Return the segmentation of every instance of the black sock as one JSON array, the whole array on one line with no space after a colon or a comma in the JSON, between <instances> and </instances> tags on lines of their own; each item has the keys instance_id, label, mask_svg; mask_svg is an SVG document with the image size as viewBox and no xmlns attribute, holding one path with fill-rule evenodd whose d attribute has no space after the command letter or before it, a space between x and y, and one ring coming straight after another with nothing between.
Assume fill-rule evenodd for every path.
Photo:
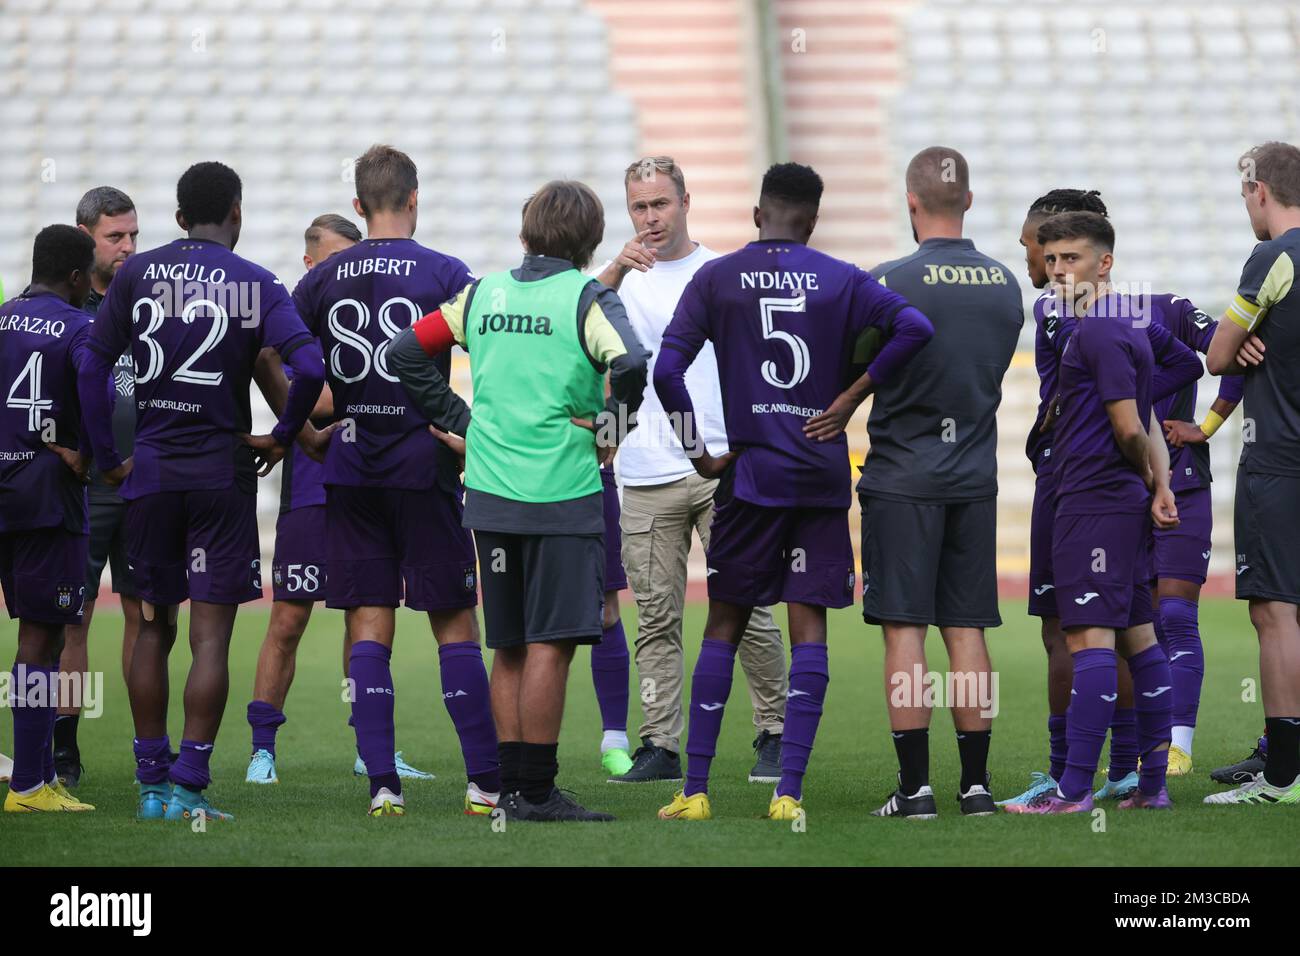
<instances>
[{"instance_id":1,"label":"black sock","mask_svg":"<svg viewBox=\"0 0 1300 956\"><path fill-rule=\"evenodd\" d=\"M519 790L523 797L531 803L542 803L549 797L555 786L555 781L558 771L557 744L537 744L524 742L520 744L519 777Z\"/></svg>"},{"instance_id":2,"label":"black sock","mask_svg":"<svg viewBox=\"0 0 1300 956\"><path fill-rule=\"evenodd\" d=\"M502 794L514 793L519 790L520 778L520 756L523 745L520 741L503 741L498 743L498 753L500 768L501 790Z\"/></svg>"},{"instance_id":3,"label":"black sock","mask_svg":"<svg viewBox=\"0 0 1300 956\"><path fill-rule=\"evenodd\" d=\"M65 748L78 749L77 738L77 730L79 715L60 715L55 718L54 737L53 745L56 750Z\"/></svg>"},{"instance_id":4,"label":"black sock","mask_svg":"<svg viewBox=\"0 0 1300 956\"><path fill-rule=\"evenodd\" d=\"M400 796L402 791L400 779L395 770L393 772L386 774L369 778L370 789L372 798L378 795L380 789L386 788L395 795Z\"/></svg>"},{"instance_id":5,"label":"black sock","mask_svg":"<svg viewBox=\"0 0 1300 956\"><path fill-rule=\"evenodd\" d=\"M921 787L928 784L929 755L928 750L928 728L892 732L892 736L898 758L900 769L900 787L904 794L909 796L916 793Z\"/></svg>"},{"instance_id":6,"label":"black sock","mask_svg":"<svg viewBox=\"0 0 1300 956\"><path fill-rule=\"evenodd\" d=\"M1266 721L1268 745L1264 775L1266 781L1276 787L1286 787L1293 783L1300 772L1300 717L1268 717Z\"/></svg>"},{"instance_id":7,"label":"black sock","mask_svg":"<svg viewBox=\"0 0 1300 956\"><path fill-rule=\"evenodd\" d=\"M986 771L991 735L990 729L983 731L957 731L957 738L961 767L960 791L964 793L976 785L983 787L987 785Z\"/></svg>"}]
</instances>

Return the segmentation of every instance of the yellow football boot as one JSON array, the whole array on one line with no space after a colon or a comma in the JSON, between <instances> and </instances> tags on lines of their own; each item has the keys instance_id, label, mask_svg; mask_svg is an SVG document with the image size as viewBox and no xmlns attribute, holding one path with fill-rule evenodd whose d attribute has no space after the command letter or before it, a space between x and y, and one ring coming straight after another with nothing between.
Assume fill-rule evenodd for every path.
<instances>
[{"instance_id":1,"label":"yellow football boot","mask_svg":"<svg viewBox=\"0 0 1300 956\"><path fill-rule=\"evenodd\" d=\"M1192 771L1193 764L1191 755L1176 745L1170 745L1168 753L1168 759L1167 776L1172 777L1189 775Z\"/></svg>"},{"instance_id":2,"label":"yellow football boot","mask_svg":"<svg viewBox=\"0 0 1300 956\"><path fill-rule=\"evenodd\" d=\"M54 782L46 785L52 790L62 799L72 805L67 808L72 811L82 812L96 809L93 805L82 801L75 797L66 787L59 778L56 777Z\"/></svg>"},{"instance_id":3,"label":"yellow football boot","mask_svg":"<svg viewBox=\"0 0 1300 956\"><path fill-rule=\"evenodd\" d=\"M788 821L792 821L805 816L805 812L802 807L801 801L787 795L778 797L774 793L765 819Z\"/></svg>"},{"instance_id":4,"label":"yellow football boot","mask_svg":"<svg viewBox=\"0 0 1300 956\"><path fill-rule=\"evenodd\" d=\"M658 811L658 819L669 820L710 820L712 815L709 799L706 793L701 793L685 796L683 791L679 791L674 797L671 803Z\"/></svg>"},{"instance_id":5,"label":"yellow football boot","mask_svg":"<svg viewBox=\"0 0 1300 956\"><path fill-rule=\"evenodd\" d=\"M78 805L61 797L46 785L42 785L37 791L27 795L21 795L11 789L6 796L3 808L5 812L23 813L28 812L67 812L74 811Z\"/></svg>"}]
</instances>

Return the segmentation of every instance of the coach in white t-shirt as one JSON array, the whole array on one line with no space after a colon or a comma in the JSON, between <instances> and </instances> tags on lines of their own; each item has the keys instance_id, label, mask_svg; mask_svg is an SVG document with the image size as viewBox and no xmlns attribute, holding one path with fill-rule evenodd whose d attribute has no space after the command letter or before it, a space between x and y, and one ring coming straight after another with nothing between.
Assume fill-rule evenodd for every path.
<instances>
[{"instance_id":1,"label":"coach in white t-shirt","mask_svg":"<svg viewBox=\"0 0 1300 956\"><path fill-rule=\"evenodd\" d=\"M704 479L696 474L653 389L648 388L637 416L637 425L620 447L617 461L622 495L622 558L639 610L635 655L643 706L642 741L631 770L611 781L628 783L682 778L679 754L683 726L682 691L684 669L682 623L692 529L707 549L717 481ZM617 290L639 339L652 355L647 377L651 378L663 335L684 288L699 267L719 254L690 239L686 223L690 202L681 168L669 157L647 157L628 166L625 176L628 209L636 234L617 257L601 268L599 281ZM739 650L754 709L757 761L749 776L750 782L777 782L781 739L788 677L782 637L768 609L755 609ZM718 374L712 344L706 344L685 376L697 416L695 426L713 455L727 451Z\"/></svg>"}]
</instances>

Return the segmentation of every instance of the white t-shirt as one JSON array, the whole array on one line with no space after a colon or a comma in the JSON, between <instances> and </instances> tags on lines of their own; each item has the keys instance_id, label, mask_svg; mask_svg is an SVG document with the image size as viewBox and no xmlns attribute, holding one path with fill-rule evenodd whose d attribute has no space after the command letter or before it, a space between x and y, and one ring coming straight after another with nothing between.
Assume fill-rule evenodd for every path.
<instances>
[{"instance_id":1,"label":"white t-shirt","mask_svg":"<svg viewBox=\"0 0 1300 956\"><path fill-rule=\"evenodd\" d=\"M698 243L692 253L678 260L659 261L648 271L630 270L617 290L641 344L651 353L643 402L637 414L637 424L620 447L616 463L622 484L638 486L661 484L677 480L694 472L653 387L653 373L663 336L686 285L701 265L721 255ZM706 342L684 378L696 413L695 427L712 455L722 455L728 450L716 361L712 343Z\"/></svg>"}]
</instances>

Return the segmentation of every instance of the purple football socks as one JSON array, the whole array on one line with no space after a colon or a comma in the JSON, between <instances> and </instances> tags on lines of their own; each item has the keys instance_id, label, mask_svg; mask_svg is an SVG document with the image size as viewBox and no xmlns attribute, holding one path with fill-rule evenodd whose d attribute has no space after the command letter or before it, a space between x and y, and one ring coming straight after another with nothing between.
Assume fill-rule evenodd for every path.
<instances>
[{"instance_id":1,"label":"purple football socks","mask_svg":"<svg viewBox=\"0 0 1300 956\"><path fill-rule=\"evenodd\" d=\"M275 748L276 734L279 727L287 721L285 715L271 704L256 700L249 703L247 710L247 720L252 730L252 751L264 750L275 756Z\"/></svg>"},{"instance_id":2,"label":"purple football socks","mask_svg":"<svg viewBox=\"0 0 1300 956\"><path fill-rule=\"evenodd\" d=\"M37 669L49 689L48 708L41 708L46 711L47 730L42 753L42 768L43 782L52 783L56 780L56 774L53 755L54 728L57 721L57 711L58 703L56 699L58 679L58 667L47 667Z\"/></svg>"},{"instance_id":3,"label":"purple football socks","mask_svg":"<svg viewBox=\"0 0 1300 956\"><path fill-rule=\"evenodd\" d=\"M481 789L493 793L500 792L501 785L496 732L491 710L488 678L479 644L471 641L439 645L440 672L444 703L456 729L460 741L467 777Z\"/></svg>"},{"instance_id":4,"label":"purple football socks","mask_svg":"<svg viewBox=\"0 0 1300 956\"><path fill-rule=\"evenodd\" d=\"M602 730L626 731L629 700L629 675L630 661L624 629L621 620L610 627L603 629L600 643L593 645L591 651L592 677L602 722Z\"/></svg>"},{"instance_id":5,"label":"purple football socks","mask_svg":"<svg viewBox=\"0 0 1300 956\"><path fill-rule=\"evenodd\" d=\"M397 796L402 792L395 766L394 692L390 668L391 650L375 641L356 641L351 648L349 674L354 684L353 716L355 724L358 752L368 771L372 798L384 787Z\"/></svg>"},{"instance_id":6,"label":"purple football socks","mask_svg":"<svg viewBox=\"0 0 1300 956\"><path fill-rule=\"evenodd\" d=\"M211 783L209 765L214 743L182 739L179 756L170 769L170 778L173 783L194 791L201 791Z\"/></svg>"},{"instance_id":7,"label":"purple football socks","mask_svg":"<svg viewBox=\"0 0 1300 956\"><path fill-rule=\"evenodd\" d=\"M36 682L37 674L49 670L29 665L15 664L12 673L11 709L14 729L14 767L9 785L14 792L25 793L46 783L46 751L50 751L50 739L53 717L57 708L47 699L39 706L35 705L37 691L30 686Z\"/></svg>"},{"instance_id":8,"label":"purple football socks","mask_svg":"<svg viewBox=\"0 0 1300 956\"><path fill-rule=\"evenodd\" d=\"M140 784L161 784L168 780L171 763L171 753L169 737L165 735L157 738L135 738L132 742L137 765L136 778Z\"/></svg>"},{"instance_id":9,"label":"purple football socks","mask_svg":"<svg viewBox=\"0 0 1300 956\"><path fill-rule=\"evenodd\" d=\"M1060 794L1072 802L1081 801L1090 794L1105 737L1113 716L1117 695L1117 658L1114 650L1106 648L1089 648L1073 653L1073 689L1067 717L1068 752L1065 770L1058 786Z\"/></svg>"},{"instance_id":10,"label":"purple football socks","mask_svg":"<svg viewBox=\"0 0 1300 956\"><path fill-rule=\"evenodd\" d=\"M1110 725L1111 740L1110 745L1108 779L1112 781L1118 781L1138 770L1139 748L1135 708L1121 708L1116 706Z\"/></svg>"},{"instance_id":11,"label":"purple football socks","mask_svg":"<svg viewBox=\"0 0 1300 956\"><path fill-rule=\"evenodd\" d=\"M781 777L776 789L777 796L790 796L798 800L802 798L802 784L823 710L825 694L829 682L827 645L818 643L804 643L792 646L787 705L781 755Z\"/></svg>"},{"instance_id":12,"label":"purple football socks","mask_svg":"<svg viewBox=\"0 0 1300 956\"><path fill-rule=\"evenodd\" d=\"M1165 784L1172 721L1173 689L1169 660L1161 647L1154 645L1127 659L1133 679L1138 742L1141 760L1139 775L1139 789L1149 797L1158 794Z\"/></svg>"},{"instance_id":13,"label":"purple football socks","mask_svg":"<svg viewBox=\"0 0 1300 956\"><path fill-rule=\"evenodd\" d=\"M1198 605L1181 598L1164 598L1160 603L1159 613L1165 638L1164 646L1169 660L1173 689L1173 726L1195 727L1204 672L1204 657L1198 622Z\"/></svg>"},{"instance_id":14,"label":"purple football socks","mask_svg":"<svg viewBox=\"0 0 1300 956\"><path fill-rule=\"evenodd\" d=\"M721 640L704 638L693 674L691 690L688 735L686 751L688 756L684 793L688 796L699 793L706 793L710 766L715 753L726 702L731 688L737 646Z\"/></svg>"}]
</instances>

